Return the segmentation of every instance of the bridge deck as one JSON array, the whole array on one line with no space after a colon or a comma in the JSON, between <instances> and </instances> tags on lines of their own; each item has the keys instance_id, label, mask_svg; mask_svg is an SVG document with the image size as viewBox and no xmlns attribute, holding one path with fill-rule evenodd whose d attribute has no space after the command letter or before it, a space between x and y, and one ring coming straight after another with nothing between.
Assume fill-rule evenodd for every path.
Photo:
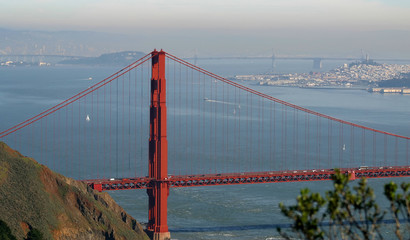
<instances>
[{"instance_id":1,"label":"bridge deck","mask_svg":"<svg viewBox=\"0 0 410 240\"><path fill-rule=\"evenodd\" d=\"M335 173L335 169L321 169L319 170L306 170L284 171L255 172L245 173L204 174L196 175L170 175L162 182L168 182L171 188L182 187L193 187L206 186L227 185L250 184L264 183L287 182L312 181L317 181L330 180ZM139 178L106 179L86 180L82 180L93 188L100 191L116 190L145 189L151 188L152 183L156 181L147 177ZM410 177L410 166L403 166L399 167L371 167L349 168L339 169L343 174L351 174L351 180L357 179L362 177L371 178L406 177Z\"/></svg>"}]
</instances>

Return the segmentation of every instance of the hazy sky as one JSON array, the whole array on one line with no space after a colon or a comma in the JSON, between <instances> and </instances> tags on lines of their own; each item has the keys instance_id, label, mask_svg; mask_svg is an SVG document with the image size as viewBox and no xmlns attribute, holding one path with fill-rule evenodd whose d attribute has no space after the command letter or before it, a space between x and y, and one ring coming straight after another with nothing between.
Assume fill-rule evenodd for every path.
<instances>
[{"instance_id":1,"label":"hazy sky","mask_svg":"<svg viewBox=\"0 0 410 240\"><path fill-rule=\"evenodd\" d=\"M410 57L410 0L236 0L208 0L204 1L190 0L42 0L0 0L0 27L12 29L57 30L80 30L123 33L135 36L137 46L135 50L149 51L154 47L167 49L187 56L195 51L200 55L270 55L273 49L278 55L360 55L360 48L376 56Z\"/></svg>"}]
</instances>

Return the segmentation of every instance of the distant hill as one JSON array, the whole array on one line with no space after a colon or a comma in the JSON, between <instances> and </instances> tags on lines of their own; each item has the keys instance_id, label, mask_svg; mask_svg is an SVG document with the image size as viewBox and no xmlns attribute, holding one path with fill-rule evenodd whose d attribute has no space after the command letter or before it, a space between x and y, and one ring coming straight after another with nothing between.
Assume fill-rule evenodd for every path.
<instances>
[{"instance_id":1,"label":"distant hill","mask_svg":"<svg viewBox=\"0 0 410 240\"><path fill-rule=\"evenodd\" d=\"M380 81L378 84L379 87L403 87L410 88L410 73L404 73L406 74L401 74L401 76L400 77L388 80Z\"/></svg>"},{"instance_id":2,"label":"distant hill","mask_svg":"<svg viewBox=\"0 0 410 240\"><path fill-rule=\"evenodd\" d=\"M17 239L24 239L29 230L33 228L38 229L46 239L102 239L145 239L149 239L138 222L129 215L106 193L99 193L82 183L55 173L46 167L10 148L4 143L0 141L0 219L7 224Z\"/></svg>"},{"instance_id":3,"label":"distant hill","mask_svg":"<svg viewBox=\"0 0 410 240\"><path fill-rule=\"evenodd\" d=\"M136 51L125 51L121 52L104 54L98 57L87 57L70 60L66 60L59 62L59 64L92 65L114 65L125 66L139 59L145 55L145 53Z\"/></svg>"}]
</instances>

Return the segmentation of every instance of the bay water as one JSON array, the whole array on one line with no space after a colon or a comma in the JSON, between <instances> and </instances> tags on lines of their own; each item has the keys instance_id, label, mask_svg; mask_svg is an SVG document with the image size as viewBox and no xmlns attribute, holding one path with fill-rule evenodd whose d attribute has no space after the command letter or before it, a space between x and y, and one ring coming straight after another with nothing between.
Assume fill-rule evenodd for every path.
<instances>
[{"instance_id":1,"label":"bay water","mask_svg":"<svg viewBox=\"0 0 410 240\"><path fill-rule=\"evenodd\" d=\"M313 191L323 193L331 188L331 181L315 182L282 183L186 188L170 189L168 212L168 221L172 239L236 239L240 240L251 239L278 239L276 227L289 222L280 212L278 203L293 204L300 190L307 187ZM42 68L28 67L0 68L0 127L1 131L33 116L41 111L66 99L117 71L120 67L53 66ZM392 94L374 94L363 90L345 89L308 89L284 87L260 86L253 82L242 82L247 86L285 101L331 116L370 127L410 137L410 95ZM234 75L267 73L272 70L270 60L245 60L198 60L197 65L224 77L233 77ZM140 222L147 222L147 196L144 190L111 191L108 193L130 214ZM276 62L276 72L287 73L317 71L311 68L313 63L308 61L282 60ZM382 207L387 207L387 203L382 196L382 186L392 180L397 182L410 181L404 177L396 179L374 179L368 181L374 189ZM324 61L323 72L345 63L336 61Z\"/></svg>"}]
</instances>

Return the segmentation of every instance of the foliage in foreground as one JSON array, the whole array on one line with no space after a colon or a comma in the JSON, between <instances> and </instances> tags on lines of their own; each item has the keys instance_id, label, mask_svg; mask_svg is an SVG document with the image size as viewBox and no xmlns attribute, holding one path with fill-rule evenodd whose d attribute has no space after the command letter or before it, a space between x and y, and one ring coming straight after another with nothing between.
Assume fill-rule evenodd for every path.
<instances>
[{"instance_id":1,"label":"foliage in foreground","mask_svg":"<svg viewBox=\"0 0 410 240\"><path fill-rule=\"evenodd\" d=\"M0 239L3 240L16 240L16 237L13 235L12 234L10 229L6 223L4 221L0 220Z\"/></svg>"},{"instance_id":2,"label":"foliage in foreground","mask_svg":"<svg viewBox=\"0 0 410 240\"><path fill-rule=\"evenodd\" d=\"M334 189L326 192L324 197L318 193L311 193L309 189L302 189L300 194L296 200L296 205L286 206L282 203L279 205L283 214L287 217L292 220L293 224L290 231L284 232L278 228L279 233L286 239L296 238L311 239L383 239L380 229L382 223L386 215L394 220L396 238L402 240L410 231L410 183L401 183L400 190L396 183L390 182L384 186L384 194L387 198L390 204L390 208L382 212L375 200L375 195L373 189L367 186L367 180L364 178L359 181L358 185L351 188L349 185L349 176L341 173L337 170L332 179Z\"/></svg>"},{"instance_id":3,"label":"foliage in foreground","mask_svg":"<svg viewBox=\"0 0 410 240\"><path fill-rule=\"evenodd\" d=\"M44 238L43 239L43 234L37 229L35 228L33 228L28 232L26 240L43 240Z\"/></svg>"}]
</instances>

